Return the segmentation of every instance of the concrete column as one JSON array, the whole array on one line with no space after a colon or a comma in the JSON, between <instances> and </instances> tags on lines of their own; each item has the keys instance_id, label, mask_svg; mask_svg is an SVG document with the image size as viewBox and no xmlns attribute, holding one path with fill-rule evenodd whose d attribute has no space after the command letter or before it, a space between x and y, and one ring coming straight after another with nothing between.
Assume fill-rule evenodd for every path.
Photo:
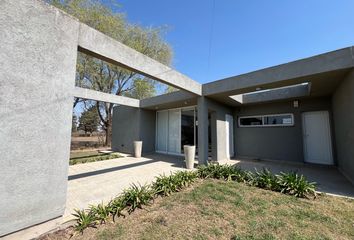
<instances>
[{"instance_id":1,"label":"concrete column","mask_svg":"<svg viewBox=\"0 0 354 240\"><path fill-rule=\"evenodd\" d=\"M198 100L197 108L198 112L198 163L201 164L207 164L208 156L208 108L207 99L204 97L199 97Z\"/></svg>"}]
</instances>

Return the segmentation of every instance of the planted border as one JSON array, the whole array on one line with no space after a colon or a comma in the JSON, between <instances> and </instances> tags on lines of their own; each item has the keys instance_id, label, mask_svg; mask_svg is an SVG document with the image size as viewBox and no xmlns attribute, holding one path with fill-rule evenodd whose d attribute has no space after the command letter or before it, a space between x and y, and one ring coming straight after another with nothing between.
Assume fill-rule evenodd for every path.
<instances>
[{"instance_id":1,"label":"planted border","mask_svg":"<svg viewBox=\"0 0 354 240\"><path fill-rule=\"evenodd\" d=\"M230 181L242 182L249 185L290 195L301 198L305 198L316 197L316 183L307 181L305 177L294 172L287 173L273 174L267 169L253 172L243 170L237 167L230 165L210 164L206 166L201 166L195 171L178 171L168 176L164 175L159 175L151 185L139 185L133 184L121 194L114 198L106 205L102 204L92 205L86 210L75 210L74 216L76 221L74 228L77 232L82 232L89 227L96 227L96 225L105 223L111 219L114 221L116 217L124 216L133 212L137 209L150 204L158 196L168 196L174 192L178 192L189 186L198 179L204 179L209 178Z\"/></svg>"}]
</instances>

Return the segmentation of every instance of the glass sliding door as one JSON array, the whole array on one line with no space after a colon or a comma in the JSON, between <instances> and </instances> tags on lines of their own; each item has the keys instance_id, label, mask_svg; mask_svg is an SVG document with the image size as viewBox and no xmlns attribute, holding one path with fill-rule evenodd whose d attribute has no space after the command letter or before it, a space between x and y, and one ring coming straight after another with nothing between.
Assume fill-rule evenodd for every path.
<instances>
[{"instance_id":1,"label":"glass sliding door","mask_svg":"<svg viewBox=\"0 0 354 240\"><path fill-rule=\"evenodd\" d=\"M185 109L187 110L182 109L181 114L181 152L185 152L183 150L183 146L186 145L195 145L195 113L194 109Z\"/></svg>"},{"instance_id":2,"label":"glass sliding door","mask_svg":"<svg viewBox=\"0 0 354 240\"><path fill-rule=\"evenodd\" d=\"M181 111L182 110L179 109L175 110L169 110L168 125L168 153L177 154L181 153L180 152L181 144L180 140L181 136Z\"/></svg>"},{"instance_id":3,"label":"glass sliding door","mask_svg":"<svg viewBox=\"0 0 354 240\"><path fill-rule=\"evenodd\" d=\"M196 111L194 107L190 108L174 109L157 111L156 116L156 151L163 153L176 154L178 155L183 154L183 145L196 145L197 138L196 135Z\"/></svg>"},{"instance_id":4,"label":"glass sliding door","mask_svg":"<svg viewBox=\"0 0 354 240\"><path fill-rule=\"evenodd\" d=\"M157 132L156 136L157 138L156 147L156 151L161 152L167 152L167 144L168 122L168 111L159 111L161 112L157 112L157 126L156 130Z\"/></svg>"}]
</instances>

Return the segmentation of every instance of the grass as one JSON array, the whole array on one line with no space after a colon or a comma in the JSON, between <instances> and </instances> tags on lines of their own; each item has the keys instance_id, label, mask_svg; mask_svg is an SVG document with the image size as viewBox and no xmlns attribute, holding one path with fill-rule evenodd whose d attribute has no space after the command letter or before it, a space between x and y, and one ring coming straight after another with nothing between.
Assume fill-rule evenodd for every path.
<instances>
[{"instance_id":1,"label":"grass","mask_svg":"<svg viewBox=\"0 0 354 240\"><path fill-rule=\"evenodd\" d=\"M74 165L84 163L101 161L106 160L115 159L121 157L123 157L117 153L99 153L96 151L87 151L85 152L72 152L70 155L69 165Z\"/></svg>"},{"instance_id":2,"label":"grass","mask_svg":"<svg viewBox=\"0 0 354 240\"><path fill-rule=\"evenodd\" d=\"M96 229L90 228L85 230L83 234L77 234L71 239L196 239L309 239L354 239L354 200L321 195L314 200L303 199L246 185L238 182L207 179L198 182L187 189L164 198L157 198L151 206L138 210L124 218L117 218L115 222L102 225ZM51 234L44 239L65 239L66 234Z\"/></svg>"}]
</instances>

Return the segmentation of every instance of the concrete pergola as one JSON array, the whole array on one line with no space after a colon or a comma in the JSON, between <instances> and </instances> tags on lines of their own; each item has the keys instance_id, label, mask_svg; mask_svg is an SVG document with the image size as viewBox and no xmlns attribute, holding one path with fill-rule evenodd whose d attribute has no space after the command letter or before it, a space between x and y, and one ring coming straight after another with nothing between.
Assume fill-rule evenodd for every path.
<instances>
[{"instance_id":1,"label":"concrete pergola","mask_svg":"<svg viewBox=\"0 0 354 240\"><path fill-rule=\"evenodd\" d=\"M212 113L212 138L219 143L213 145L213 157L217 160L225 158L225 113L233 115L235 107L259 101L265 102L276 99L313 96L334 96L333 104L338 106L335 112L337 147L339 162L346 158L353 159L354 154L352 146L354 128L350 123L354 122L353 97L348 90L353 89L354 69L353 47L346 48L293 62L217 81L202 85L175 70L156 61L134 50L86 25L69 15L41 1L33 0L2 0L0 4L0 58L2 59L0 77L0 143L1 163L0 174L2 178L0 186L0 237L28 227L60 217L65 209L70 148L73 98L75 97L113 103L127 108L123 111L137 110L141 116L146 111L178 107L182 105L197 106L198 116L198 160L200 164L206 164L208 157L208 114ZM92 90L75 87L76 62L78 51L85 53L111 63L118 65L179 89L179 91L139 101L131 98L113 95ZM233 96L255 92L259 89L275 89L267 92L242 96L243 103L235 100ZM348 176L354 179L354 165L345 163L342 167L348 171ZM305 82L310 84L291 89L282 89L282 87L297 85ZM343 124L336 120L345 117L349 120ZM344 80L348 86L338 87ZM145 127L140 121L136 126ZM352 110L345 113L348 108Z\"/></svg>"}]
</instances>

